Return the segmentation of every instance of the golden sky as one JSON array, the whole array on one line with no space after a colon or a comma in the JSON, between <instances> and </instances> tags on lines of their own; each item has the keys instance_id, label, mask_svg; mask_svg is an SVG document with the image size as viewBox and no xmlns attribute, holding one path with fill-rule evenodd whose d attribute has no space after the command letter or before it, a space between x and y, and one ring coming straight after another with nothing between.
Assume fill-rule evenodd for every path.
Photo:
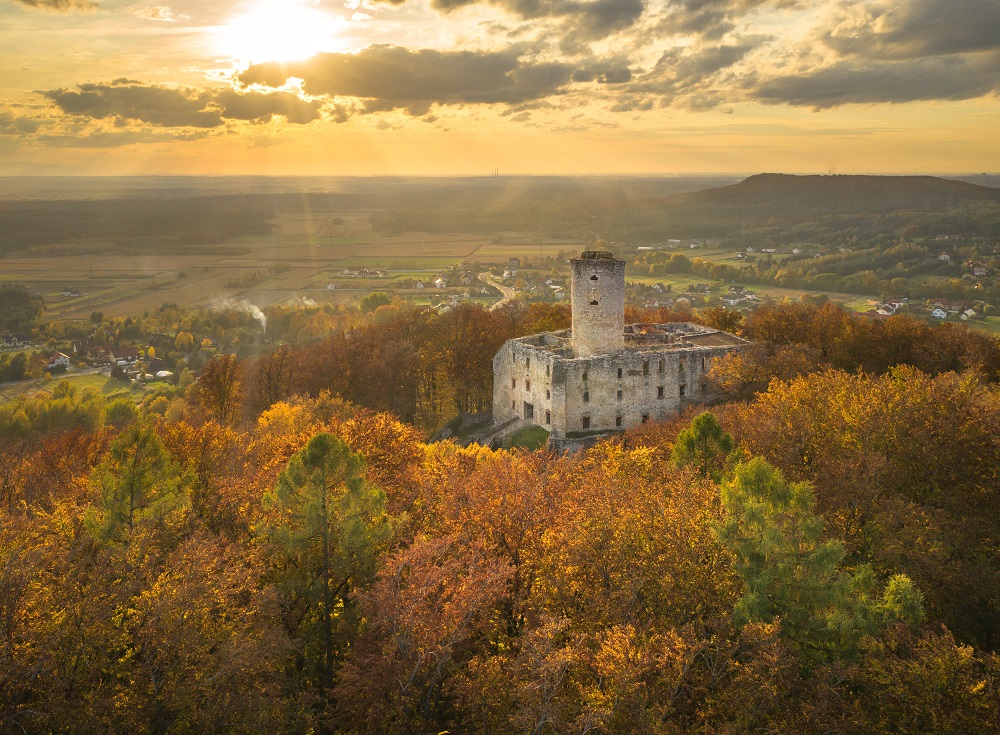
<instances>
[{"instance_id":1,"label":"golden sky","mask_svg":"<svg viewBox=\"0 0 1000 735\"><path fill-rule=\"evenodd\" d=\"M732 172L967 173L1000 171L1000 0L345 0L180 0L166 4L128 0L0 0L0 175L123 174L428 175L488 174Z\"/></svg>"}]
</instances>

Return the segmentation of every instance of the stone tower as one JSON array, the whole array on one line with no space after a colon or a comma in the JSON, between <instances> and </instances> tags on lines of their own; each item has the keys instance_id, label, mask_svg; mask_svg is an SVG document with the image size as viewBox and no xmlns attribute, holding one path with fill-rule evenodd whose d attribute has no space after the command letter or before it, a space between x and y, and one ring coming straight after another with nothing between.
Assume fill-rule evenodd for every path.
<instances>
[{"instance_id":1,"label":"stone tower","mask_svg":"<svg viewBox=\"0 0 1000 735\"><path fill-rule=\"evenodd\" d=\"M600 251L584 251L579 259L571 259L572 277L571 307L572 311L572 346L576 357L587 357L597 354L604 354L624 349L625 260L615 259L612 253Z\"/></svg>"}]
</instances>

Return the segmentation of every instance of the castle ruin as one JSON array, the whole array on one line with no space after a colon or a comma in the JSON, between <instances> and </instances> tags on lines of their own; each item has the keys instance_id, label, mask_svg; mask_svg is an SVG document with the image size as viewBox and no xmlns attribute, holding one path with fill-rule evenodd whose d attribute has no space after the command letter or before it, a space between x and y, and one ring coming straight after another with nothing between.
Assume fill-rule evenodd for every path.
<instances>
[{"instance_id":1,"label":"castle ruin","mask_svg":"<svg viewBox=\"0 0 1000 735\"><path fill-rule=\"evenodd\" d=\"M710 327L687 323L624 325L625 262L606 251L584 251L580 258L572 259L572 329L509 339L494 357L493 417L495 426L521 419L550 431L550 447L567 450L590 442L597 436L634 427L647 421L666 420L688 405L710 400L706 376L714 359L748 345L747 341Z\"/></svg>"}]
</instances>

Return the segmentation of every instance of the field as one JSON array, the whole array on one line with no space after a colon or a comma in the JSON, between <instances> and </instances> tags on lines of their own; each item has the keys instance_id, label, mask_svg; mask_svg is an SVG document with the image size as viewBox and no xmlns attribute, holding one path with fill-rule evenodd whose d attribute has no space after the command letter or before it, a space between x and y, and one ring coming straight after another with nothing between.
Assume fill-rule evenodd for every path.
<instances>
[{"instance_id":1,"label":"field","mask_svg":"<svg viewBox=\"0 0 1000 735\"><path fill-rule=\"evenodd\" d=\"M118 393L127 393L132 390L127 384L98 373L89 373L82 375L75 375L71 374L56 376L50 381L25 381L12 384L0 384L0 403L21 396L29 396L44 392L52 392L60 382L69 382L79 391L89 388L96 388L106 396Z\"/></svg>"},{"instance_id":2,"label":"field","mask_svg":"<svg viewBox=\"0 0 1000 735\"><path fill-rule=\"evenodd\" d=\"M40 257L9 257L3 260L3 280L22 284L43 294L48 318L87 318L95 310L112 317L138 314L172 302L187 307L205 307L244 299L261 306L290 301L354 305L369 291L389 289L400 279L429 279L446 268L472 258L489 242L485 236L473 236L406 233L393 237L372 234L366 215L355 213L315 212L306 214L279 214L272 222L272 234L182 248L184 252L155 255L80 254ZM389 278L363 280L343 276L343 269L363 267L388 271ZM332 282L336 290L326 288Z\"/></svg>"}]
</instances>

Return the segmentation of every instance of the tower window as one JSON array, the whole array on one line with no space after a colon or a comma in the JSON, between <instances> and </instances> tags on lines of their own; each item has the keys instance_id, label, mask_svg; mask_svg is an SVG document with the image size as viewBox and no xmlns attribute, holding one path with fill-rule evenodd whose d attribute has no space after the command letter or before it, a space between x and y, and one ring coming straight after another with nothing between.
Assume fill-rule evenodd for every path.
<instances>
[{"instance_id":1,"label":"tower window","mask_svg":"<svg viewBox=\"0 0 1000 735\"><path fill-rule=\"evenodd\" d=\"M546 376L547 378L550 374L550 367L547 363L546 365Z\"/></svg>"},{"instance_id":2,"label":"tower window","mask_svg":"<svg viewBox=\"0 0 1000 735\"><path fill-rule=\"evenodd\" d=\"M617 392L617 400L620 401L623 399L623 392L620 388Z\"/></svg>"},{"instance_id":3,"label":"tower window","mask_svg":"<svg viewBox=\"0 0 1000 735\"><path fill-rule=\"evenodd\" d=\"M679 394L682 398L683 397L685 396L686 386L684 385L680 385L679 388Z\"/></svg>"},{"instance_id":4,"label":"tower window","mask_svg":"<svg viewBox=\"0 0 1000 735\"><path fill-rule=\"evenodd\" d=\"M647 423L649 420L649 414L645 413L641 414L641 419L642 423Z\"/></svg>"},{"instance_id":5,"label":"tower window","mask_svg":"<svg viewBox=\"0 0 1000 735\"><path fill-rule=\"evenodd\" d=\"M595 305L593 306L599 305L597 300L591 300L590 303L590 305Z\"/></svg>"},{"instance_id":6,"label":"tower window","mask_svg":"<svg viewBox=\"0 0 1000 735\"><path fill-rule=\"evenodd\" d=\"M512 410L516 410L516 401L512 401Z\"/></svg>"},{"instance_id":7,"label":"tower window","mask_svg":"<svg viewBox=\"0 0 1000 735\"><path fill-rule=\"evenodd\" d=\"M550 392L551 391L547 389L546 392L546 399L550 399L551 397Z\"/></svg>"},{"instance_id":8,"label":"tower window","mask_svg":"<svg viewBox=\"0 0 1000 735\"><path fill-rule=\"evenodd\" d=\"M585 403L589 403L589 393L590 392L586 391L583 394L583 402Z\"/></svg>"},{"instance_id":9,"label":"tower window","mask_svg":"<svg viewBox=\"0 0 1000 735\"><path fill-rule=\"evenodd\" d=\"M620 428L621 426L622 428L623 421L623 417L621 416L617 416L615 422L616 420L616 427Z\"/></svg>"},{"instance_id":10,"label":"tower window","mask_svg":"<svg viewBox=\"0 0 1000 735\"><path fill-rule=\"evenodd\" d=\"M588 372L589 371L585 370L582 375L583 382L588 380Z\"/></svg>"},{"instance_id":11,"label":"tower window","mask_svg":"<svg viewBox=\"0 0 1000 735\"><path fill-rule=\"evenodd\" d=\"M649 375L649 361L644 361L643 366L643 375Z\"/></svg>"},{"instance_id":12,"label":"tower window","mask_svg":"<svg viewBox=\"0 0 1000 735\"><path fill-rule=\"evenodd\" d=\"M590 418L589 416L585 416L583 417L582 418L582 429L586 430L590 428Z\"/></svg>"},{"instance_id":13,"label":"tower window","mask_svg":"<svg viewBox=\"0 0 1000 735\"><path fill-rule=\"evenodd\" d=\"M525 384L525 390L530 391L531 389L531 381L526 379Z\"/></svg>"},{"instance_id":14,"label":"tower window","mask_svg":"<svg viewBox=\"0 0 1000 735\"><path fill-rule=\"evenodd\" d=\"M512 386L512 390L516 388L516 379L514 378L513 377L511 381Z\"/></svg>"},{"instance_id":15,"label":"tower window","mask_svg":"<svg viewBox=\"0 0 1000 735\"><path fill-rule=\"evenodd\" d=\"M664 397L664 386L658 386L657 391L657 399L663 399Z\"/></svg>"},{"instance_id":16,"label":"tower window","mask_svg":"<svg viewBox=\"0 0 1000 735\"><path fill-rule=\"evenodd\" d=\"M620 380L623 376L623 370L622 368L618 368L617 372L617 376Z\"/></svg>"},{"instance_id":17,"label":"tower window","mask_svg":"<svg viewBox=\"0 0 1000 735\"><path fill-rule=\"evenodd\" d=\"M702 357L701 360L701 367L702 371L704 371L706 366L704 357Z\"/></svg>"},{"instance_id":18,"label":"tower window","mask_svg":"<svg viewBox=\"0 0 1000 735\"><path fill-rule=\"evenodd\" d=\"M658 372L662 375L665 371L665 360L661 358L659 361Z\"/></svg>"},{"instance_id":19,"label":"tower window","mask_svg":"<svg viewBox=\"0 0 1000 735\"><path fill-rule=\"evenodd\" d=\"M597 281L599 280L597 275L592 275L590 278L591 281Z\"/></svg>"},{"instance_id":20,"label":"tower window","mask_svg":"<svg viewBox=\"0 0 1000 735\"><path fill-rule=\"evenodd\" d=\"M685 369L685 366L683 361L679 361L678 366L678 371L679 373L683 373Z\"/></svg>"},{"instance_id":21,"label":"tower window","mask_svg":"<svg viewBox=\"0 0 1000 735\"><path fill-rule=\"evenodd\" d=\"M529 357L527 358L526 359L526 369L530 369L530 357Z\"/></svg>"},{"instance_id":22,"label":"tower window","mask_svg":"<svg viewBox=\"0 0 1000 735\"><path fill-rule=\"evenodd\" d=\"M545 422L547 425L551 423L551 414L549 410L545 410Z\"/></svg>"}]
</instances>

